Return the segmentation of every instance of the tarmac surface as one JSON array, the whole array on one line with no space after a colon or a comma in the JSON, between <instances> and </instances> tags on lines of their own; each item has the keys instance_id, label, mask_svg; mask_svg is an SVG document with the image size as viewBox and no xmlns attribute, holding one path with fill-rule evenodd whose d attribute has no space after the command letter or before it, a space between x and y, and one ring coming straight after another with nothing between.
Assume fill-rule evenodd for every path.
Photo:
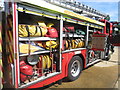
<instances>
[{"instance_id":1,"label":"tarmac surface","mask_svg":"<svg viewBox=\"0 0 120 90\"><path fill-rule=\"evenodd\" d=\"M120 83L120 78L117 77L120 76L120 72L118 72L118 67L120 67L120 61L118 61L120 58L120 53L117 52L120 52L120 47L115 47L115 52L111 55L111 59L108 61L102 61L82 71L82 72L79 78L76 80L72 82L62 82L62 85L55 84L48 88L48 89L55 88L55 89L60 88L72 88L70 89L79 88L117 88L117 89L119 88L120 90L120 85L117 84Z\"/></svg>"}]
</instances>

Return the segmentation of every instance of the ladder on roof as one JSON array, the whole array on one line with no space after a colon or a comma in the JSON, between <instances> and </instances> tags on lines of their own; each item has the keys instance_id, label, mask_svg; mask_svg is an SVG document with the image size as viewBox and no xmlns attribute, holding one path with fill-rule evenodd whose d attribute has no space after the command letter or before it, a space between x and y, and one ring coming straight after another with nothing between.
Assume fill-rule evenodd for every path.
<instances>
[{"instance_id":1,"label":"ladder on roof","mask_svg":"<svg viewBox=\"0 0 120 90\"><path fill-rule=\"evenodd\" d=\"M74 0L43 0L52 4L58 5L59 6L73 11L87 17L97 19L95 20L101 19L105 19L108 15L104 13L102 13L93 8L90 7L86 5L79 2L77 2Z\"/></svg>"}]
</instances>

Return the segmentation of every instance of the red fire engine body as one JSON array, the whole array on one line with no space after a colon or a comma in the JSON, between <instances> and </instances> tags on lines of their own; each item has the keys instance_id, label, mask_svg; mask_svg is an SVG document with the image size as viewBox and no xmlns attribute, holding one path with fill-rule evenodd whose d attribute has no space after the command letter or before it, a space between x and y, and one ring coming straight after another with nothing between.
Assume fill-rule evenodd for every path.
<instances>
[{"instance_id":1,"label":"red fire engine body","mask_svg":"<svg viewBox=\"0 0 120 90\"><path fill-rule=\"evenodd\" d=\"M73 81L77 79L80 75L81 71L85 68L103 59L108 60L110 57L110 51L114 52L111 42L110 44L109 39L112 34L112 23L108 22L107 20L103 20L104 15L102 15L94 11L88 12L91 13L95 12L91 16L103 18L100 20L93 19L87 16L84 16L84 10L80 14L69 9L70 8L65 8L47 1L49 0L42 1L36 0L35 2L32 0L20 0L20 2L8 2L2 3L3 7L0 12L1 18L0 16L1 46L1 66L0 64L1 69L1 73L3 73L0 78L2 79L1 88L36 88L43 87L55 82L60 82L64 78L69 81ZM68 3L71 4L73 3ZM87 11L86 12L88 15Z\"/></svg>"}]
</instances>

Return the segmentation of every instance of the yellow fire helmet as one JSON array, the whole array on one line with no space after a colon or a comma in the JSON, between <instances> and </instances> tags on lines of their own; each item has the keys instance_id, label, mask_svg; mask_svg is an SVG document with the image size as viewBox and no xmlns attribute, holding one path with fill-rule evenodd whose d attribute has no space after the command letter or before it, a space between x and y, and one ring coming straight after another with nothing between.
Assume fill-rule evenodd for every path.
<instances>
[{"instance_id":1,"label":"yellow fire helmet","mask_svg":"<svg viewBox=\"0 0 120 90\"><path fill-rule=\"evenodd\" d=\"M49 23L48 22L47 27L50 27L54 25L53 23Z\"/></svg>"},{"instance_id":2,"label":"yellow fire helmet","mask_svg":"<svg viewBox=\"0 0 120 90\"><path fill-rule=\"evenodd\" d=\"M48 32L47 27L44 21L39 21L38 24L40 27L42 32L42 36L46 35L47 32L47 30Z\"/></svg>"}]
</instances>

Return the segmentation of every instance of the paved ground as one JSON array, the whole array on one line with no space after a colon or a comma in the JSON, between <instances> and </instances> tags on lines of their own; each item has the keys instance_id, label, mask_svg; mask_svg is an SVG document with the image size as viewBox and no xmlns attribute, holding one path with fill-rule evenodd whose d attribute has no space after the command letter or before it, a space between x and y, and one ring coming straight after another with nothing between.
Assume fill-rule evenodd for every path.
<instances>
[{"instance_id":1,"label":"paved ground","mask_svg":"<svg viewBox=\"0 0 120 90\"><path fill-rule=\"evenodd\" d=\"M89 68L84 70L81 75L80 78L75 81L71 82L63 82L62 85L52 85L49 89L53 88L57 88L55 89L60 88L118 88L118 80L120 81L120 79L118 79L118 60L118 56L120 56L120 53L117 52L120 52L120 47L118 48L119 47L115 47L115 50L114 55L113 53L110 61L102 61L98 63L93 66L89 67ZM119 62L119 66L120 68L120 64ZM120 77L120 72L119 75Z\"/></svg>"}]
</instances>

